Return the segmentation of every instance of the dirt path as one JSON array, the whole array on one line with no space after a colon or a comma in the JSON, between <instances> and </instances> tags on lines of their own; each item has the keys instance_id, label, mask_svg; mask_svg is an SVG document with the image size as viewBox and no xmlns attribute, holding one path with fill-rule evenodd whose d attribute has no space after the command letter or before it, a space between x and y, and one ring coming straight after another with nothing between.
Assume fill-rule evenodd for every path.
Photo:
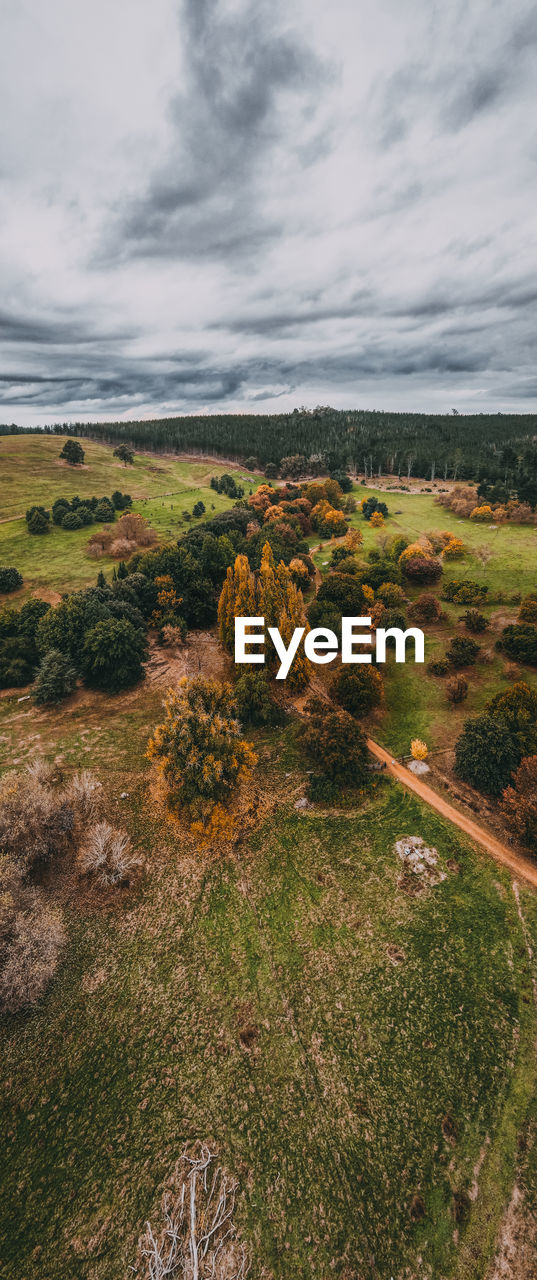
<instances>
[{"instance_id":1,"label":"dirt path","mask_svg":"<svg viewBox=\"0 0 537 1280\"><path fill-rule=\"evenodd\" d=\"M392 775L406 787L417 795L443 817L449 820L483 848L517 877L537 888L537 866L528 859L515 853L476 822L458 810L434 791L435 790L394 759L390 752L368 737L368 748L375 757L384 764Z\"/></svg>"}]
</instances>

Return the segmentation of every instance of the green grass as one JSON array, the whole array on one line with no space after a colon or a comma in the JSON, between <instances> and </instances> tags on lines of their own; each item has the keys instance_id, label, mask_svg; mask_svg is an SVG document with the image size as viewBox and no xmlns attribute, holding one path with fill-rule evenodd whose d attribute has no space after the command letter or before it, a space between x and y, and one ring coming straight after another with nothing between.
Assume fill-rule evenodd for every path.
<instances>
[{"instance_id":1,"label":"green grass","mask_svg":"<svg viewBox=\"0 0 537 1280\"><path fill-rule=\"evenodd\" d=\"M41 504L49 509L58 497L110 496L115 489L130 493L134 499L133 509L144 514L162 539L176 539L191 526L183 517L184 510L191 512L195 503L202 498L206 507L206 518L230 506L230 500L210 489L210 477L230 468L210 461L181 460L168 456L136 455L134 466L125 468L113 455L113 448L84 441L86 457L83 467L72 468L59 460L63 437L0 437L0 469L2 476L2 496L0 504L0 563L18 568L26 582L19 599L31 590L45 587L62 592L93 583L100 567L109 574L114 562L107 556L96 562L87 556L85 550L89 538L98 525L69 533L52 525L47 535L33 536L28 533L24 513L29 506Z\"/></svg>"},{"instance_id":2,"label":"green grass","mask_svg":"<svg viewBox=\"0 0 537 1280\"><path fill-rule=\"evenodd\" d=\"M357 499L373 495L386 503L390 514L380 534L396 535L401 534L413 539L434 530L448 530L462 539L467 549L467 554L459 560L450 562L445 568L446 575L451 577L470 577L489 586L490 593L502 592L508 599L513 593L525 593L537 587L537 527L531 526L501 525L494 529L482 524L476 524L469 519L462 519L437 504L431 495L414 493L410 494L388 492L359 485L354 487L353 494ZM368 551L379 544L379 531L372 529L359 512L350 521L364 534L364 550ZM485 571L475 554L476 548L488 546L493 554Z\"/></svg>"},{"instance_id":3,"label":"green grass","mask_svg":"<svg viewBox=\"0 0 537 1280\"><path fill-rule=\"evenodd\" d=\"M6 1279L50 1280L51 1258L62 1280L123 1280L135 1256L137 1235L147 1216L156 1217L164 1183L185 1142L210 1138L241 1183L241 1226L254 1249L256 1278L264 1264L275 1278L310 1280L333 1274L400 1280L421 1255L424 1275L449 1276L458 1261L453 1241L453 1191L468 1189L486 1135L492 1140L482 1174L501 1168L501 1192L489 1209L496 1223L513 1168L516 1140L533 1082L535 1023L523 938L508 877L395 784L381 784L362 810L341 816L316 811L301 816L283 802L234 862L187 857L172 830L151 809L143 750L161 696L149 686L133 698L102 701L37 716L14 698L2 700L0 730L7 765L37 746L68 769L90 762L107 786L110 806L148 856L147 880L113 905L60 885L70 935L58 975L36 1010L8 1020L0 1060L6 1142L0 1216L0 1247ZM460 868L419 899L399 891L394 840L409 832L420 834ZM260 774L273 793L295 757L292 736L259 735ZM476 1219L472 1246L484 1265L490 1249L490 1222ZM426 1217L413 1223L409 1207L416 1192L424 1196ZM443 1139L442 1121L449 1115L458 1133L453 1147ZM245 1021L256 1029L253 1047L244 1048L239 1034ZM401 963L392 964L388 948L399 948Z\"/></svg>"}]
</instances>

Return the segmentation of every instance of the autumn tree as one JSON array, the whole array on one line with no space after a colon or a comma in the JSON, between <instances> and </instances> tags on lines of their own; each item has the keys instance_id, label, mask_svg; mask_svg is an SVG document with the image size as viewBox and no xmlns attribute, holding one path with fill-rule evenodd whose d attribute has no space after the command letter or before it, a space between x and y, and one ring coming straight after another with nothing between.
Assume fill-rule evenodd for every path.
<instances>
[{"instance_id":1,"label":"autumn tree","mask_svg":"<svg viewBox=\"0 0 537 1280\"><path fill-rule=\"evenodd\" d=\"M172 809L180 810L191 820L208 821L217 805L228 802L241 781L249 776L257 759L252 747L243 738L232 688L229 684L200 678L189 681L185 678L169 694L165 703L166 718L156 729L148 745L148 757L156 761L168 788L168 801Z\"/></svg>"},{"instance_id":2,"label":"autumn tree","mask_svg":"<svg viewBox=\"0 0 537 1280\"><path fill-rule=\"evenodd\" d=\"M537 852L537 754L523 757L513 777L512 784L503 791L502 810L509 824L529 847Z\"/></svg>"},{"instance_id":3,"label":"autumn tree","mask_svg":"<svg viewBox=\"0 0 537 1280\"><path fill-rule=\"evenodd\" d=\"M218 614L220 639L229 652L233 650L235 617L264 616L266 631L270 627L277 627L285 644L289 646L295 627L306 627L302 594L295 584L291 571L282 561L276 566L272 549L268 540L263 547L259 572L254 574L246 557L242 555L237 556L233 567L228 568L220 598ZM289 690L295 692L305 687L310 677L310 666L300 645L286 681ZM280 664L272 645L267 645L266 659L271 668Z\"/></svg>"}]
</instances>

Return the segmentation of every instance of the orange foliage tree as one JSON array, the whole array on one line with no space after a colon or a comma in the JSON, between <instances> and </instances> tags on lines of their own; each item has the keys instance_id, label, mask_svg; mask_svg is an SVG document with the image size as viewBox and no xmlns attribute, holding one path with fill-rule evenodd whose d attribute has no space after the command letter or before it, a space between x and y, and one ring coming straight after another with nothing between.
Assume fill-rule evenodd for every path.
<instances>
[{"instance_id":1,"label":"orange foliage tree","mask_svg":"<svg viewBox=\"0 0 537 1280\"><path fill-rule=\"evenodd\" d=\"M262 616L265 620L265 628L276 627L287 646L296 627L307 627L302 594L293 580L293 572L282 561L276 566L271 546L267 541L263 548L259 573L252 573L246 556L237 556L234 566L228 569L219 602L218 614L220 638L225 648L232 652L234 641L234 617ZM287 678L287 686L293 692L303 689L310 680L310 665L300 645ZM267 655L269 666L279 665L279 660L271 645Z\"/></svg>"}]
</instances>

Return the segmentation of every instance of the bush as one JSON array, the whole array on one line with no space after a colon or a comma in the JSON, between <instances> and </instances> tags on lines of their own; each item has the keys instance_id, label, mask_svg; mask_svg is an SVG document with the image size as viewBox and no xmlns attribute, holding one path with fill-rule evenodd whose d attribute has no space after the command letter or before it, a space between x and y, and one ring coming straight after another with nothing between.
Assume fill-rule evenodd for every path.
<instances>
[{"instance_id":1,"label":"bush","mask_svg":"<svg viewBox=\"0 0 537 1280\"><path fill-rule=\"evenodd\" d=\"M388 508L385 503L372 496L365 501L362 505L362 513L363 517L366 521L370 521L373 515L377 513L383 517L384 519L388 517Z\"/></svg>"},{"instance_id":2,"label":"bush","mask_svg":"<svg viewBox=\"0 0 537 1280\"><path fill-rule=\"evenodd\" d=\"M513 778L512 784L503 791L502 810L510 826L533 851L537 851L537 755L533 754L523 758Z\"/></svg>"},{"instance_id":3,"label":"bush","mask_svg":"<svg viewBox=\"0 0 537 1280\"><path fill-rule=\"evenodd\" d=\"M146 651L145 636L131 622L124 618L108 618L100 621L86 634L82 652L82 671L85 682L89 687L112 693L118 692L135 684L143 678L144 672L142 664Z\"/></svg>"},{"instance_id":4,"label":"bush","mask_svg":"<svg viewBox=\"0 0 537 1280\"><path fill-rule=\"evenodd\" d=\"M442 611L440 603L436 596L431 593L421 593L416 600L411 603L408 610L408 616L410 620L424 622L436 622L441 616Z\"/></svg>"},{"instance_id":5,"label":"bush","mask_svg":"<svg viewBox=\"0 0 537 1280\"><path fill-rule=\"evenodd\" d=\"M451 662L445 657L431 661L428 665L428 671L435 676L442 677L447 676L451 669Z\"/></svg>"},{"instance_id":6,"label":"bush","mask_svg":"<svg viewBox=\"0 0 537 1280\"><path fill-rule=\"evenodd\" d=\"M78 509L75 511L68 511L63 518L61 527L66 530L70 531L74 531L82 528L84 522Z\"/></svg>"},{"instance_id":7,"label":"bush","mask_svg":"<svg viewBox=\"0 0 537 1280\"><path fill-rule=\"evenodd\" d=\"M447 698L452 704L457 704L465 700L468 694L468 683L464 677L460 674L450 678L447 682L445 688Z\"/></svg>"},{"instance_id":8,"label":"bush","mask_svg":"<svg viewBox=\"0 0 537 1280\"><path fill-rule=\"evenodd\" d=\"M26 602L19 610L6 605L0 612L0 688L19 687L29 682L39 661L39 656L36 644L36 634L40 620L50 610L50 606L44 601L33 599Z\"/></svg>"},{"instance_id":9,"label":"bush","mask_svg":"<svg viewBox=\"0 0 537 1280\"><path fill-rule=\"evenodd\" d=\"M368 755L365 735L352 716L342 709L329 709L324 701L313 697L306 705L307 718L301 726L300 735L302 745L308 757L318 770L322 783L317 778L312 781L313 789L327 781L335 787L362 787L368 779Z\"/></svg>"},{"instance_id":10,"label":"bush","mask_svg":"<svg viewBox=\"0 0 537 1280\"><path fill-rule=\"evenodd\" d=\"M23 773L7 772L0 781L0 849L25 872L36 863L45 863L66 851L72 842L75 824L75 812L62 793L51 788L47 771L39 761L38 767L26 769Z\"/></svg>"},{"instance_id":11,"label":"bush","mask_svg":"<svg viewBox=\"0 0 537 1280\"><path fill-rule=\"evenodd\" d=\"M39 890L24 888L21 871L4 855L0 855L0 1009L4 1012L15 1012L36 1002L44 992L57 966L60 950L66 940L60 912L46 904Z\"/></svg>"},{"instance_id":12,"label":"bush","mask_svg":"<svg viewBox=\"0 0 537 1280\"><path fill-rule=\"evenodd\" d=\"M432 556L416 554L406 559L400 561L402 571L406 577L412 581L430 583L435 582L441 577L442 571L442 564L440 560Z\"/></svg>"},{"instance_id":13,"label":"bush","mask_svg":"<svg viewBox=\"0 0 537 1280\"><path fill-rule=\"evenodd\" d=\"M84 770L72 776L67 785L64 792L65 801L73 810L79 823L85 827L89 822L95 822L100 815L103 802L103 793L101 784L89 770Z\"/></svg>"},{"instance_id":14,"label":"bush","mask_svg":"<svg viewBox=\"0 0 537 1280\"><path fill-rule=\"evenodd\" d=\"M529 623L509 624L502 633L501 647L508 657L515 661L537 666L537 627Z\"/></svg>"},{"instance_id":15,"label":"bush","mask_svg":"<svg viewBox=\"0 0 537 1280\"><path fill-rule=\"evenodd\" d=\"M194 505L192 514L194 518L200 518L204 514L206 509L204 503L200 500Z\"/></svg>"},{"instance_id":16,"label":"bush","mask_svg":"<svg viewBox=\"0 0 537 1280\"><path fill-rule=\"evenodd\" d=\"M383 681L382 676L378 669L372 665L358 665L356 666L343 666L333 680L330 686L330 696L346 711L355 716L360 717L365 715L381 702L383 691Z\"/></svg>"},{"instance_id":17,"label":"bush","mask_svg":"<svg viewBox=\"0 0 537 1280\"><path fill-rule=\"evenodd\" d=\"M168 799L171 807L184 810L189 818L204 821L210 818L217 804L227 802L242 779L249 775L257 760L251 746L243 741L232 686L200 678L189 681L183 678L175 690L170 692L165 702L166 718L156 729L148 747L148 757L157 761L168 787Z\"/></svg>"},{"instance_id":18,"label":"bush","mask_svg":"<svg viewBox=\"0 0 537 1280\"><path fill-rule=\"evenodd\" d=\"M453 667L458 668L474 665L480 650L479 645L469 637L459 636L453 638L446 652L446 656Z\"/></svg>"},{"instance_id":19,"label":"bush","mask_svg":"<svg viewBox=\"0 0 537 1280\"><path fill-rule=\"evenodd\" d=\"M390 581L385 581L380 584L376 591L376 598L387 608L397 608L404 607L408 602L403 590L397 583Z\"/></svg>"},{"instance_id":20,"label":"bush","mask_svg":"<svg viewBox=\"0 0 537 1280\"><path fill-rule=\"evenodd\" d=\"M32 506L26 513L26 517L28 532L33 535L41 535L49 532L50 514L43 506Z\"/></svg>"},{"instance_id":21,"label":"bush","mask_svg":"<svg viewBox=\"0 0 537 1280\"><path fill-rule=\"evenodd\" d=\"M64 517L71 509L71 504L66 498L59 498L54 503L52 507L52 519L54 524L58 526L62 525Z\"/></svg>"},{"instance_id":22,"label":"bush","mask_svg":"<svg viewBox=\"0 0 537 1280\"><path fill-rule=\"evenodd\" d=\"M97 504L95 511L95 520L104 523L112 523L115 519L116 512L113 504L109 498L102 498Z\"/></svg>"},{"instance_id":23,"label":"bush","mask_svg":"<svg viewBox=\"0 0 537 1280\"><path fill-rule=\"evenodd\" d=\"M251 671L244 674L239 678L234 687L234 693L239 719L242 725L267 726L273 726L282 724L286 718L283 710L273 697L268 679L265 671Z\"/></svg>"},{"instance_id":24,"label":"bush","mask_svg":"<svg viewBox=\"0 0 537 1280\"><path fill-rule=\"evenodd\" d=\"M78 856L78 867L82 874L91 875L104 887L116 886L128 884L133 873L141 864L142 859L133 852L131 842L126 832L115 829L106 821L99 821L89 828Z\"/></svg>"},{"instance_id":25,"label":"bush","mask_svg":"<svg viewBox=\"0 0 537 1280\"><path fill-rule=\"evenodd\" d=\"M488 626L488 619L475 608L469 610L463 615L461 620L465 622L466 629L475 634L479 634L485 631Z\"/></svg>"},{"instance_id":26,"label":"bush","mask_svg":"<svg viewBox=\"0 0 537 1280\"><path fill-rule=\"evenodd\" d=\"M8 594L17 590L23 585L23 577L15 568L9 567L0 567L0 593Z\"/></svg>"},{"instance_id":27,"label":"bush","mask_svg":"<svg viewBox=\"0 0 537 1280\"><path fill-rule=\"evenodd\" d=\"M442 587L442 599L461 605L486 604L488 592L488 587L468 579L464 580L448 579L443 582Z\"/></svg>"},{"instance_id":28,"label":"bush","mask_svg":"<svg viewBox=\"0 0 537 1280\"><path fill-rule=\"evenodd\" d=\"M425 761L428 755L428 748L426 744L423 740L416 738L411 741L411 755L414 760L421 761Z\"/></svg>"},{"instance_id":29,"label":"bush","mask_svg":"<svg viewBox=\"0 0 537 1280\"><path fill-rule=\"evenodd\" d=\"M486 794L498 796L507 785L512 772L516 767L519 759L516 746L511 736L502 725L488 715L482 715L474 719L467 720L455 747L455 772L463 780Z\"/></svg>"},{"instance_id":30,"label":"bush","mask_svg":"<svg viewBox=\"0 0 537 1280\"><path fill-rule=\"evenodd\" d=\"M34 689L34 700L37 705L57 704L72 693L76 686L77 674L70 661L69 657L57 650L51 649L43 658L37 673Z\"/></svg>"},{"instance_id":31,"label":"bush","mask_svg":"<svg viewBox=\"0 0 537 1280\"><path fill-rule=\"evenodd\" d=\"M83 464L85 455L84 451L79 442L69 438L64 444L59 456L71 465L79 465Z\"/></svg>"},{"instance_id":32,"label":"bush","mask_svg":"<svg viewBox=\"0 0 537 1280\"><path fill-rule=\"evenodd\" d=\"M111 501L116 511L124 510L132 505L132 495L124 494L118 489L111 494Z\"/></svg>"}]
</instances>

